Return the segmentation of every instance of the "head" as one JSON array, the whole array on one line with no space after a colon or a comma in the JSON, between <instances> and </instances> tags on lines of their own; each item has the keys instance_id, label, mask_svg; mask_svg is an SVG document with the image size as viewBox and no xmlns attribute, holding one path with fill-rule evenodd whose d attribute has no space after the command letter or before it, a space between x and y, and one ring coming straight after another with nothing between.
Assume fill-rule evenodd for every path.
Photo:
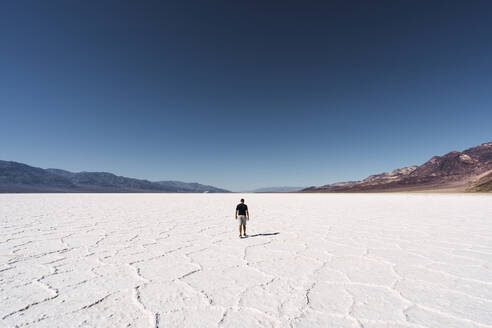
<instances>
[{"instance_id":1,"label":"head","mask_svg":"<svg viewBox=\"0 0 492 328\"><path fill-rule=\"evenodd\" d=\"M241 199L240 202L244 204L244 199Z\"/></svg>"}]
</instances>

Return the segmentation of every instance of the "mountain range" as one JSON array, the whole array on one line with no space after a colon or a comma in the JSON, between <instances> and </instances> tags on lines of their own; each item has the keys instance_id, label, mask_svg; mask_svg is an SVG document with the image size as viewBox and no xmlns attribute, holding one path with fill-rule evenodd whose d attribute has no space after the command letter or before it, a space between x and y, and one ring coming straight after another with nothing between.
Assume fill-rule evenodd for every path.
<instances>
[{"instance_id":1,"label":"mountain range","mask_svg":"<svg viewBox=\"0 0 492 328\"><path fill-rule=\"evenodd\" d=\"M305 187L284 186L283 186L278 186L280 187L264 187L249 191L247 192L256 193L277 193L290 192L294 192L299 191L305 188Z\"/></svg>"},{"instance_id":2,"label":"mountain range","mask_svg":"<svg viewBox=\"0 0 492 328\"><path fill-rule=\"evenodd\" d=\"M250 192L376 192L421 191L466 192L492 192L492 141L460 152L453 151L441 156L435 156L420 166L410 166L370 176L360 181L349 181L310 187L303 189L299 187L274 187L258 189ZM104 193L108 192L117 193L141 192L154 193L226 193L230 191L212 186L178 181L152 181L125 177L106 172L80 172L76 173L58 169L43 169L16 162L0 160L0 193L65 192L97 192Z\"/></svg>"},{"instance_id":3,"label":"mountain range","mask_svg":"<svg viewBox=\"0 0 492 328\"><path fill-rule=\"evenodd\" d=\"M206 192L215 193L225 193L230 191L212 186L195 183L188 183L177 181L159 181L153 182L146 180L125 177L105 172L80 172L76 173L58 169L44 169L27 165L22 163L0 160L0 193L64 192L65 193L89 192L112 193L139 193L143 192L150 193L202 193Z\"/></svg>"},{"instance_id":4,"label":"mountain range","mask_svg":"<svg viewBox=\"0 0 492 328\"><path fill-rule=\"evenodd\" d=\"M318 187L314 186L302 190L302 192L380 192L403 191L421 191L488 192L492 191L492 141L463 151L453 151L441 156L435 156L420 166L410 166L379 174L372 175L361 181L352 181L329 184Z\"/></svg>"}]
</instances>

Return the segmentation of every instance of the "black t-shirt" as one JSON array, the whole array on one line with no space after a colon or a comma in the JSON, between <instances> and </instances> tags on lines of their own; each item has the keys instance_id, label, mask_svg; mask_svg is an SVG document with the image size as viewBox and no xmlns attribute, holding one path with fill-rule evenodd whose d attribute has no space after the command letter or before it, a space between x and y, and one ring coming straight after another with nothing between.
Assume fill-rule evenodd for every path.
<instances>
[{"instance_id":1,"label":"black t-shirt","mask_svg":"<svg viewBox=\"0 0 492 328\"><path fill-rule=\"evenodd\" d=\"M246 212L248 209L247 205L246 205L242 203L241 203L237 205L236 210L238 211L238 215L246 215Z\"/></svg>"}]
</instances>

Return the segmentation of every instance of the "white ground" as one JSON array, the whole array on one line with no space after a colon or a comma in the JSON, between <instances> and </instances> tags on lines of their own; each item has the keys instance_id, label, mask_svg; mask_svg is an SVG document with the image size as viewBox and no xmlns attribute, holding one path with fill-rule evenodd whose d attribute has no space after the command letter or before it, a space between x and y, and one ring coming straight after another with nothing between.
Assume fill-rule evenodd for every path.
<instances>
[{"instance_id":1,"label":"white ground","mask_svg":"<svg viewBox=\"0 0 492 328\"><path fill-rule=\"evenodd\" d=\"M247 230L252 237L240 240L233 214L239 194L207 194L195 195L173 194L61 194L43 195L0 195L0 327L12 327L32 324L36 327L263 327L436 327L451 328L492 327L492 197L485 195L391 194L354 195L334 194L264 194L244 195L253 215Z\"/></svg>"}]
</instances>

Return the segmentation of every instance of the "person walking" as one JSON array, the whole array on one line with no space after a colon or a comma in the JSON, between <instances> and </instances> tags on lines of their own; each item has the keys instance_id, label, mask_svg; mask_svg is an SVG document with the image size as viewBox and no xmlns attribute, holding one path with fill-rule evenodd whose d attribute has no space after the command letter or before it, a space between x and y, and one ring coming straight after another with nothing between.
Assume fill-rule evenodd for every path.
<instances>
[{"instance_id":1,"label":"person walking","mask_svg":"<svg viewBox=\"0 0 492 328\"><path fill-rule=\"evenodd\" d=\"M235 215L236 220L239 219L239 236L240 238L247 237L246 230L246 221L249 221L249 215L248 206L244 203L244 199L240 199L240 204L238 204L236 208Z\"/></svg>"}]
</instances>

